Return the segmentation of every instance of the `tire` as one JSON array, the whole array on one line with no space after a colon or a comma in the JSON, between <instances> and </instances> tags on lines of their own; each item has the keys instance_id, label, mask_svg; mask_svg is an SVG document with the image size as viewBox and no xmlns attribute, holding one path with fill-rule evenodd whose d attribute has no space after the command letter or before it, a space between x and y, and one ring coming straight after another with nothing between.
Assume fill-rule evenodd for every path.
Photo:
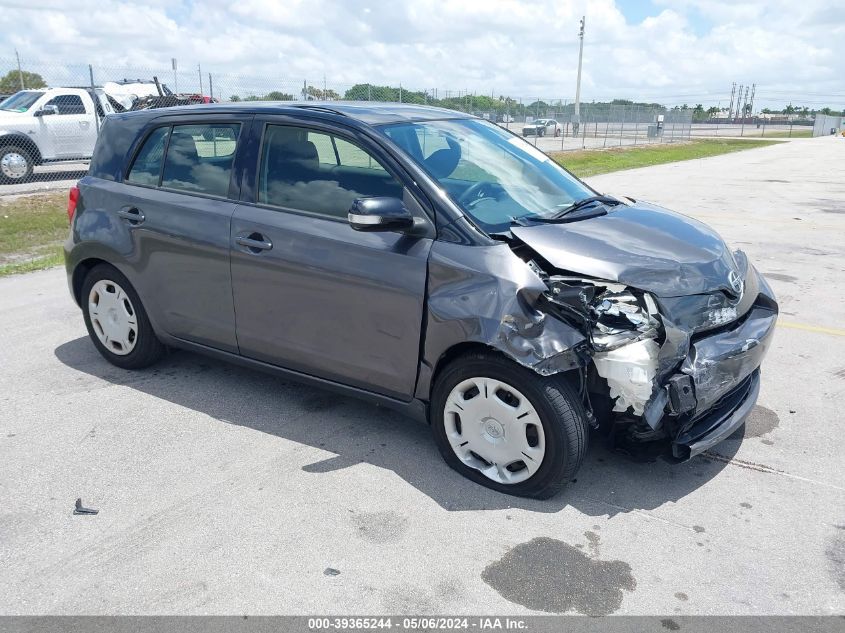
<instances>
[{"instance_id":1,"label":"tire","mask_svg":"<svg viewBox=\"0 0 845 633\"><path fill-rule=\"evenodd\" d=\"M83 283L80 298L85 324L92 342L103 357L111 363L124 369L139 369L147 367L158 361L166 352L166 348L156 336L139 296L126 277L111 265L101 264L94 267L88 274ZM111 341L107 335L117 330L123 325L121 317L130 323L127 329L135 331L126 339L121 339L119 334ZM103 308L102 314L91 314L95 303L99 303ZM115 311L114 328L110 322L111 312L107 306L112 304ZM114 294L108 291L109 286L115 289ZM128 309L126 304L121 297L128 301ZM102 340L105 333L106 341ZM131 324L134 320L134 329Z\"/></svg>"},{"instance_id":2,"label":"tire","mask_svg":"<svg viewBox=\"0 0 845 633\"><path fill-rule=\"evenodd\" d=\"M588 425L581 400L562 376L542 376L500 355L493 353L473 353L460 357L451 363L438 375L431 399L430 419L435 442L448 465L472 481L506 494L543 499L559 493L574 476L582 462L588 445ZM461 402L469 413L475 398L481 398L480 389L469 388L463 395L476 391L480 392L466 400L455 399L465 385L480 380L497 389L495 396L479 401L482 407L486 403L502 408L502 404L495 402L501 391L495 384L504 385L526 398L527 402L511 403L519 417L507 418L507 410L501 423L490 414L480 420L470 413L463 420L454 403ZM530 444L531 434L537 446L525 449L536 455L542 449L542 457L534 460L524 451L525 460L497 464L471 449L475 447L493 457L501 458L511 442L523 445L523 438ZM520 413L529 405L533 408L534 414ZM517 420L534 420L534 424L525 425ZM457 451L468 451L469 455L459 456Z\"/></svg>"},{"instance_id":3,"label":"tire","mask_svg":"<svg viewBox=\"0 0 845 633\"><path fill-rule=\"evenodd\" d=\"M0 183L5 184L13 184L25 182L32 176L34 165L34 161L30 152L20 146L14 145L7 145L0 148Z\"/></svg>"}]
</instances>

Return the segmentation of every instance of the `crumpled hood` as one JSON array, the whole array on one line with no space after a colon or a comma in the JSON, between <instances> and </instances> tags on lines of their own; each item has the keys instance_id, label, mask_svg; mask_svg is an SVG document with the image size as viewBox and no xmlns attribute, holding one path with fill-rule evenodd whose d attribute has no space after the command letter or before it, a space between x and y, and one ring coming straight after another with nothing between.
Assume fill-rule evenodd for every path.
<instances>
[{"instance_id":1,"label":"crumpled hood","mask_svg":"<svg viewBox=\"0 0 845 633\"><path fill-rule=\"evenodd\" d=\"M733 293L728 275L734 270L744 278L746 270L739 270L730 249L713 229L693 219L653 205L638 203L632 206L616 205L606 215L560 224L542 224L526 227L512 227L511 233L529 246L556 268L591 277L618 282L665 297L707 293L722 289Z\"/></svg>"}]
</instances>

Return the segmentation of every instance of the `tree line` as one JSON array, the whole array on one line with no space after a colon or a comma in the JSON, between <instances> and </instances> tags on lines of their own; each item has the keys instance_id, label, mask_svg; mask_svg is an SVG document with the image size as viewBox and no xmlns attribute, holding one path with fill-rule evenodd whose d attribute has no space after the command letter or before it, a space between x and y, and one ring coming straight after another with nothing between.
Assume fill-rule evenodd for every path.
<instances>
[{"instance_id":1,"label":"tree line","mask_svg":"<svg viewBox=\"0 0 845 633\"><path fill-rule=\"evenodd\" d=\"M241 96L236 94L230 96L230 101L289 101L297 99L376 101L400 102L441 107L468 112L487 112L499 115L528 116L568 115L574 113L574 104L563 100L547 101L536 99L528 103L503 95L493 96L464 93L456 95L449 93L441 97L438 91L416 91L390 86L367 84L356 84L344 92L342 96L334 90L307 85L296 95L276 90L260 95ZM0 94L12 94L21 89L21 78L25 89L38 89L48 87L40 73L12 70L0 79ZM818 113L835 116L845 116L845 110L836 110L830 107L811 109L806 106L795 106L790 104L779 110L764 108L759 112L770 115L776 114L809 116ZM610 109L616 106L631 106L646 109L663 109L663 105L653 102L645 102L622 99L615 99L608 101L583 103L584 108ZM705 109L702 104L696 104L692 109L693 120L700 121L711 119L721 111L716 105ZM745 106L745 115L751 115L751 104ZM687 104L672 108L676 110L690 108Z\"/></svg>"}]
</instances>

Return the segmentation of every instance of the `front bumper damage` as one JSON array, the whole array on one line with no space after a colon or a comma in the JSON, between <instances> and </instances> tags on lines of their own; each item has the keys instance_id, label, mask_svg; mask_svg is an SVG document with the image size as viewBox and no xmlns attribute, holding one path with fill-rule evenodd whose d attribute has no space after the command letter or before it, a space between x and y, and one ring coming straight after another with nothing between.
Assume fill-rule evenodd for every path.
<instances>
[{"instance_id":1,"label":"front bumper damage","mask_svg":"<svg viewBox=\"0 0 845 633\"><path fill-rule=\"evenodd\" d=\"M706 450L733 433L745 420L756 402L760 384L760 366L772 340L778 312L771 301L756 305L740 320L721 332L692 340L688 354L678 370L661 383L645 408L643 418L654 431L663 426L672 439L672 453L676 459L686 459Z\"/></svg>"},{"instance_id":2,"label":"front bumper damage","mask_svg":"<svg viewBox=\"0 0 845 633\"><path fill-rule=\"evenodd\" d=\"M585 323L591 348L593 388L586 396L586 404L610 400L613 406L602 418L613 426L612 441L631 451L631 445L669 440L673 459L684 460L702 452L731 435L747 418L759 394L760 366L773 338L778 308L770 288L744 257L740 257L744 270L744 292L721 303L694 297L662 298L619 284L566 277L549 277L550 298L560 318L571 318L579 303L571 299L578 291Z\"/></svg>"}]
</instances>

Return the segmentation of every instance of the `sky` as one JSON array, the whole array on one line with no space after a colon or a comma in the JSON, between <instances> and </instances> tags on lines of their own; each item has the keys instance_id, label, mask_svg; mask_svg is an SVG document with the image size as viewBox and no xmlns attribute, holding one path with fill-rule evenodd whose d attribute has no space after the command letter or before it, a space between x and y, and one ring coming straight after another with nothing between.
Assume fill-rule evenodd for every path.
<instances>
[{"instance_id":1,"label":"sky","mask_svg":"<svg viewBox=\"0 0 845 633\"><path fill-rule=\"evenodd\" d=\"M159 75L173 87L172 57L177 59L179 90L198 90L200 64L206 94L209 71L217 94L262 93L271 90L296 93L304 82L341 91L357 82L399 86L413 90L503 95L526 99L574 99L578 56L578 21L586 15L582 88L582 102L622 98L674 105L728 105L732 84L756 84L755 108L794 105L845 107L845 11L830 0L465 0L151 0L0 0L0 75L13 68L17 49L25 69L37 70L52 84L88 79L87 63L94 65L97 82L126 77Z\"/></svg>"}]
</instances>

